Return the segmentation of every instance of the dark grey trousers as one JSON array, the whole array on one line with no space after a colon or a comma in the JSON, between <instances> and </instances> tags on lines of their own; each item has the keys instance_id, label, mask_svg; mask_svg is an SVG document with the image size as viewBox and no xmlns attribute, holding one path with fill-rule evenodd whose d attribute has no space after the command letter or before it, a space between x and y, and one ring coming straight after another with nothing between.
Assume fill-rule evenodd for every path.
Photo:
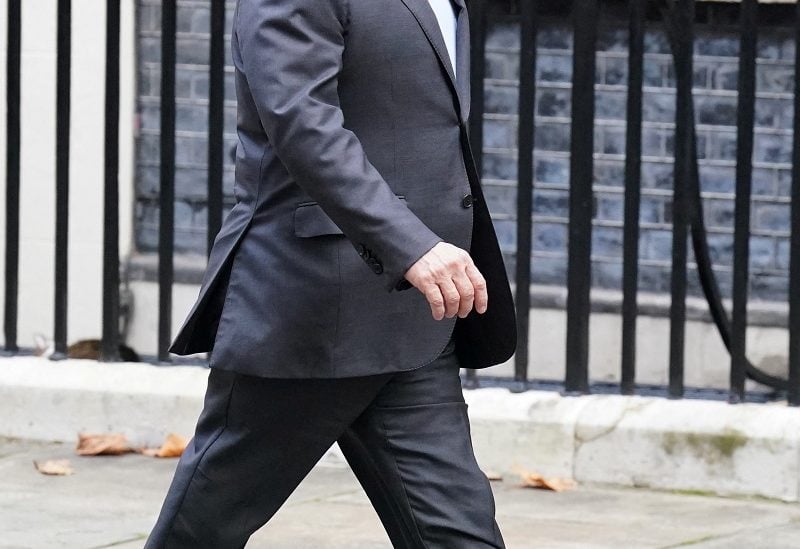
<instances>
[{"instance_id":1,"label":"dark grey trousers","mask_svg":"<svg viewBox=\"0 0 800 549\"><path fill-rule=\"evenodd\" d=\"M145 548L242 548L253 532L267 523L329 447L336 441L376 510L395 548L445 548L462 549L504 548L503 540L494 518L495 507L490 485L474 459L467 413L459 377L459 367L452 342L432 364L407 372L354 378L286 380L250 376L212 368L203 409L194 436L180 460L156 524Z\"/></svg>"}]
</instances>

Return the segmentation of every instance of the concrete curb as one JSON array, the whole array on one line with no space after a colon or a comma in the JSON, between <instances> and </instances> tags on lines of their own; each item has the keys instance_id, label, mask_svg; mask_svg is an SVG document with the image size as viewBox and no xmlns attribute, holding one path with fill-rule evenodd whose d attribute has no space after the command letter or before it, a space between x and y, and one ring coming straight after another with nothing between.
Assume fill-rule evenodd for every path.
<instances>
[{"instance_id":1,"label":"concrete curb","mask_svg":"<svg viewBox=\"0 0 800 549\"><path fill-rule=\"evenodd\" d=\"M800 411L780 405L745 404L736 406L721 402L599 395L567 398L555 393L534 391L514 395L503 389L481 389L465 392L471 417L475 450L483 467L508 474L519 467L548 476L567 476L579 481L668 489L701 491L726 495L752 495L800 502ZM134 444L157 446L168 431L190 436L202 404L208 370L195 367L164 367L125 363L107 364L84 360L54 362L38 357L0 358L0 436L74 442L78 431L126 433Z\"/></svg>"}]
</instances>

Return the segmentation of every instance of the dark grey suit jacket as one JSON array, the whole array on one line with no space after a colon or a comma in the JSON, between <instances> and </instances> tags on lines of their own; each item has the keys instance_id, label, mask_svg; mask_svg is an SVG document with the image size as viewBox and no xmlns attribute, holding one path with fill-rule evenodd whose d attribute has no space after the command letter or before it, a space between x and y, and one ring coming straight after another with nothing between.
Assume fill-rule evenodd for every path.
<instances>
[{"instance_id":1,"label":"dark grey suit jacket","mask_svg":"<svg viewBox=\"0 0 800 549\"><path fill-rule=\"evenodd\" d=\"M469 27L465 4L459 3L456 80L435 15L426 0L239 0L234 14L232 46L238 105L238 136L234 205L214 243L199 296L169 350L180 355L209 351L211 366L267 377L347 377L413 369L434 360L454 334L463 366L479 368L502 362L512 355L516 341L513 303L501 255L470 152L466 132L469 104ZM488 281L489 302L487 314L434 321L423 295L402 278L409 267L441 240L468 250Z\"/></svg>"}]
</instances>

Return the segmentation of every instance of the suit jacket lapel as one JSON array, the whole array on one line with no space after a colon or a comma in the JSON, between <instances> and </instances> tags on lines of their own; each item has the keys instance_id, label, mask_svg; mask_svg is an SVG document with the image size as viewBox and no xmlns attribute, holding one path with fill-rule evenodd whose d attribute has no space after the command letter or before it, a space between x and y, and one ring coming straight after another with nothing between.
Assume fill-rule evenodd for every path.
<instances>
[{"instance_id":1,"label":"suit jacket lapel","mask_svg":"<svg viewBox=\"0 0 800 549\"><path fill-rule=\"evenodd\" d=\"M443 37L436 17L427 0L401 0L414 16L433 49L440 63L445 70L450 85L455 97L459 114L463 118L465 111L464 105L469 103L468 95L463 95L463 84L459 84L462 80L463 75L457 81ZM461 45L465 38L469 41L469 35L464 36L464 28L468 27L468 22L466 18L466 9L456 0L459 5L459 12L457 34L457 63L460 72L464 62L459 59L465 55L458 52L463 49Z\"/></svg>"}]
</instances>

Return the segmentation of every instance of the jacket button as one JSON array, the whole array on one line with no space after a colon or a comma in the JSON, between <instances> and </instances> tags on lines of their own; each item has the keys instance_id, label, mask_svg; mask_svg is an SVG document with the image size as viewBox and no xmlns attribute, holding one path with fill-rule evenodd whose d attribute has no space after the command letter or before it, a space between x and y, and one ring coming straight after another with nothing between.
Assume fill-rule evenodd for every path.
<instances>
[{"instance_id":1,"label":"jacket button","mask_svg":"<svg viewBox=\"0 0 800 549\"><path fill-rule=\"evenodd\" d=\"M383 268L381 264L377 262L376 262L372 264L372 269L375 274L380 274L383 272Z\"/></svg>"},{"instance_id":2,"label":"jacket button","mask_svg":"<svg viewBox=\"0 0 800 549\"><path fill-rule=\"evenodd\" d=\"M462 199L462 206L465 208L470 208L473 204L473 198L471 194L466 194Z\"/></svg>"}]
</instances>

